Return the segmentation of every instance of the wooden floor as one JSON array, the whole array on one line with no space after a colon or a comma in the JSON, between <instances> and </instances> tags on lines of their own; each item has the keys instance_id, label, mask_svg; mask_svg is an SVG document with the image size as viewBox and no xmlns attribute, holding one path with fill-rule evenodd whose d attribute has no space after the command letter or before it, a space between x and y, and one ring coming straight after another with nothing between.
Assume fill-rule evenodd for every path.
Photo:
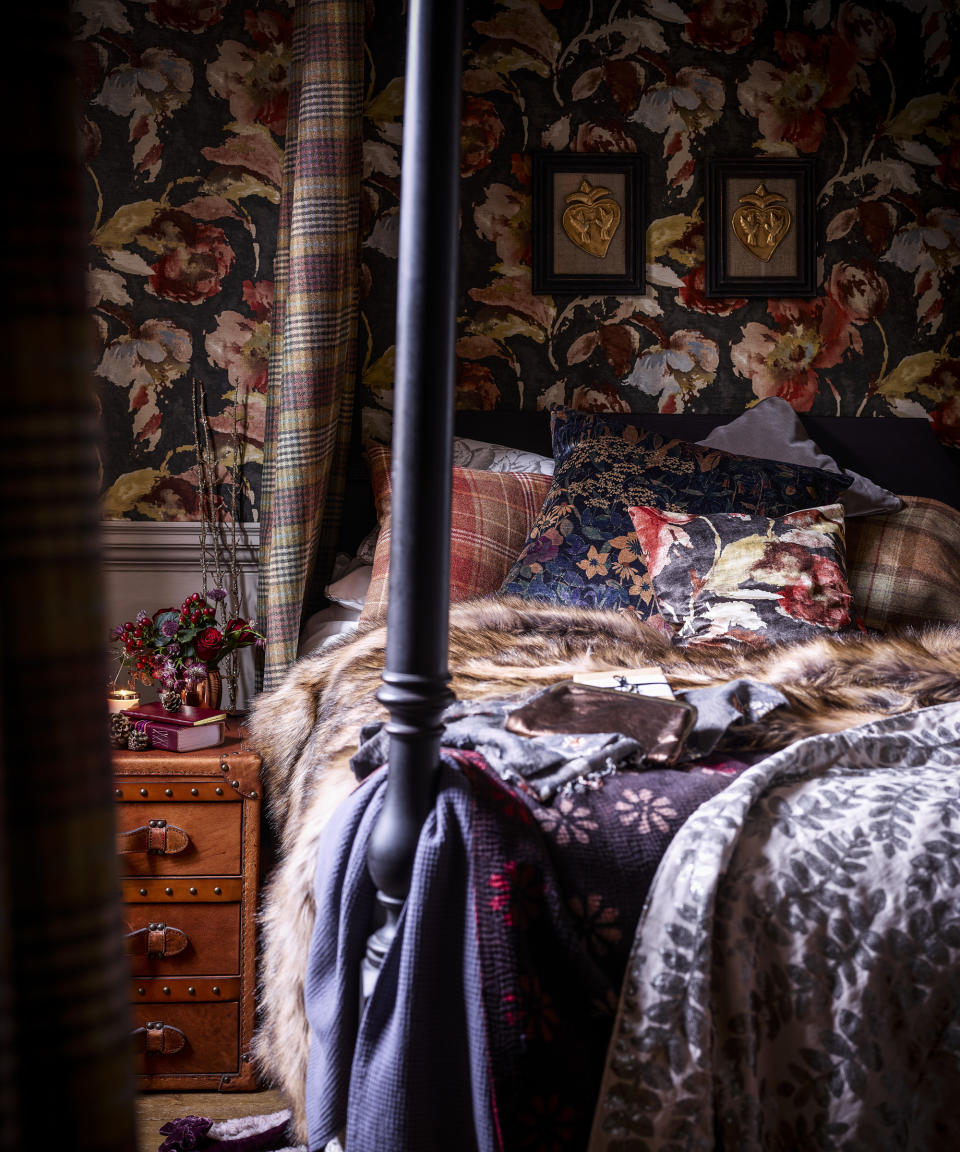
<instances>
[{"instance_id":1,"label":"wooden floor","mask_svg":"<svg viewBox=\"0 0 960 1152\"><path fill-rule=\"evenodd\" d=\"M272 1089L252 1092L218 1093L185 1092L181 1093L141 1093L137 1099L137 1126L138 1152L156 1152L165 1139L158 1131L166 1121L189 1115L195 1115L217 1120L253 1115L272 1113L287 1107L284 1095Z\"/></svg>"}]
</instances>

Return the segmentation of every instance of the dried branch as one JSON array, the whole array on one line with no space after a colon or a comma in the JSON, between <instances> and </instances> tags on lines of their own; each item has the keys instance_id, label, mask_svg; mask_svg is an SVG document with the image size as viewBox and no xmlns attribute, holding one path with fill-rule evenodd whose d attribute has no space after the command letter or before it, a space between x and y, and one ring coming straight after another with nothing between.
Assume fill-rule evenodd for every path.
<instances>
[{"instance_id":1,"label":"dried branch","mask_svg":"<svg viewBox=\"0 0 960 1152\"><path fill-rule=\"evenodd\" d=\"M238 558L238 524L241 515L244 486L242 430L246 409L237 392L232 410L229 460L221 461L218 457L203 384L196 377L193 384L194 434L197 461L200 525L202 590L205 596L211 587L223 588L228 597L218 604L222 627L229 619L243 616L240 564ZM236 708L239 673L239 653L235 651L227 656L222 674L229 689L230 709ZM211 585L211 574L215 583Z\"/></svg>"}]
</instances>

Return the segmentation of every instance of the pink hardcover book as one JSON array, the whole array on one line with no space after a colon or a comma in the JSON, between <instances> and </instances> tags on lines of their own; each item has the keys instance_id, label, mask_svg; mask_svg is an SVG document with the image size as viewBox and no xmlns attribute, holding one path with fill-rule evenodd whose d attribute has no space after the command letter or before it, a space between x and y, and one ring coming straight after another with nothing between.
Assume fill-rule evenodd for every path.
<instances>
[{"instance_id":1,"label":"pink hardcover book","mask_svg":"<svg viewBox=\"0 0 960 1152\"><path fill-rule=\"evenodd\" d=\"M191 726L178 726L149 722L144 724L152 747L174 752L186 752L216 746L222 743L224 738L224 726L223 722Z\"/></svg>"}]
</instances>

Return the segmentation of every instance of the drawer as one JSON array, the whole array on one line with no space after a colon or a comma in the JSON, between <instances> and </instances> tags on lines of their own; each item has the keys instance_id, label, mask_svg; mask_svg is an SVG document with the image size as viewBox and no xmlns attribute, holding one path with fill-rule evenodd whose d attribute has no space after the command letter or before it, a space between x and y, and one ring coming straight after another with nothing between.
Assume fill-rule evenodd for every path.
<instances>
[{"instance_id":1,"label":"drawer","mask_svg":"<svg viewBox=\"0 0 960 1152\"><path fill-rule=\"evenodd\" d=\"M158 802L118 803L116 807L117 846L122 874L129 876L159 876L233 874L241 872L241 851L242 807L240 803Z\"/></svg>"},{"instance_id":2,"label":"drawer","mask_svg":"<svg viewBox=\"0 0 960 1152\"><path fill-rule=\"evenodd\" d=\"M240 905L138 903L125 906L126 942L131 974L135 976L189 975L203 973L235 974L240 972Z\"/></svg>"},{"instance_id":3,"label":"drawer","mask_svg":"<svg viewBox=\"0 0 960 1152\"><path fill-rule=\"evenodd\" d=\"M256 910L260 844L260 758L246 750L235 726L229 726L224 745L191 753L117 750L114 754L114 821L129 966L128 987L138 1092L250 1091L260 1087L250 1052L256 1021Z\"/></svg>"},{"instance_id":4,"label":"drawer","mask_svg":"<svg viewBox=\"0 0 960 1152\"><path fill-rule=\"evenodd\" d=\"M239 1003L234 1001L222 1003L157 1003L135 1004L133 1008L133 1036L137 1074L158 1077L189 1075L235 1073L240 1067L239 1036Z\"/></svg>"}]
</instances>

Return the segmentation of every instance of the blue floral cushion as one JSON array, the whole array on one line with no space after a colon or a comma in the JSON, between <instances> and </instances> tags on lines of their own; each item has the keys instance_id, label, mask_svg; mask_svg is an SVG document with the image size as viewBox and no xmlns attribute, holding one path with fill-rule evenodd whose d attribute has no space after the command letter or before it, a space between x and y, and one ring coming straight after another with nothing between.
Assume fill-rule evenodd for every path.
<instances>
[{"instance_id":1,"label":"blue floral cushion","mask_svg":"<svg viewBox=\"0 0 960 1152\"><path fill-rule=\"evenodd\" d=\"M647 506L631 507L630 513L653 584L658 611L675 628L678 642L731 641L759 644L807 639L812 635L841 632L857 628L846 569L844 508L839 504L810 508L771 518L740 513L723 513L704 516L669 512Z\"/></svg>"},{"instance_id":2,"label":"blue floral cushion","mask_svg":"<svg viewBox=\"0 0 960 1152\"><path fill-rule=\"evenodd\" d=\"M796 509L831 504L850 482L850 477L800 465L736 455L646 431L629 415L585 413L556 406L551 415L555 470L552 485L526 542L500 588L501 593L557 603L613 609L632 608L647 618L655 615L654 593L628 510L631 505L648 505L666 510L702 514L732 510L773 517Z\"/></svg>"}]
</instances>

